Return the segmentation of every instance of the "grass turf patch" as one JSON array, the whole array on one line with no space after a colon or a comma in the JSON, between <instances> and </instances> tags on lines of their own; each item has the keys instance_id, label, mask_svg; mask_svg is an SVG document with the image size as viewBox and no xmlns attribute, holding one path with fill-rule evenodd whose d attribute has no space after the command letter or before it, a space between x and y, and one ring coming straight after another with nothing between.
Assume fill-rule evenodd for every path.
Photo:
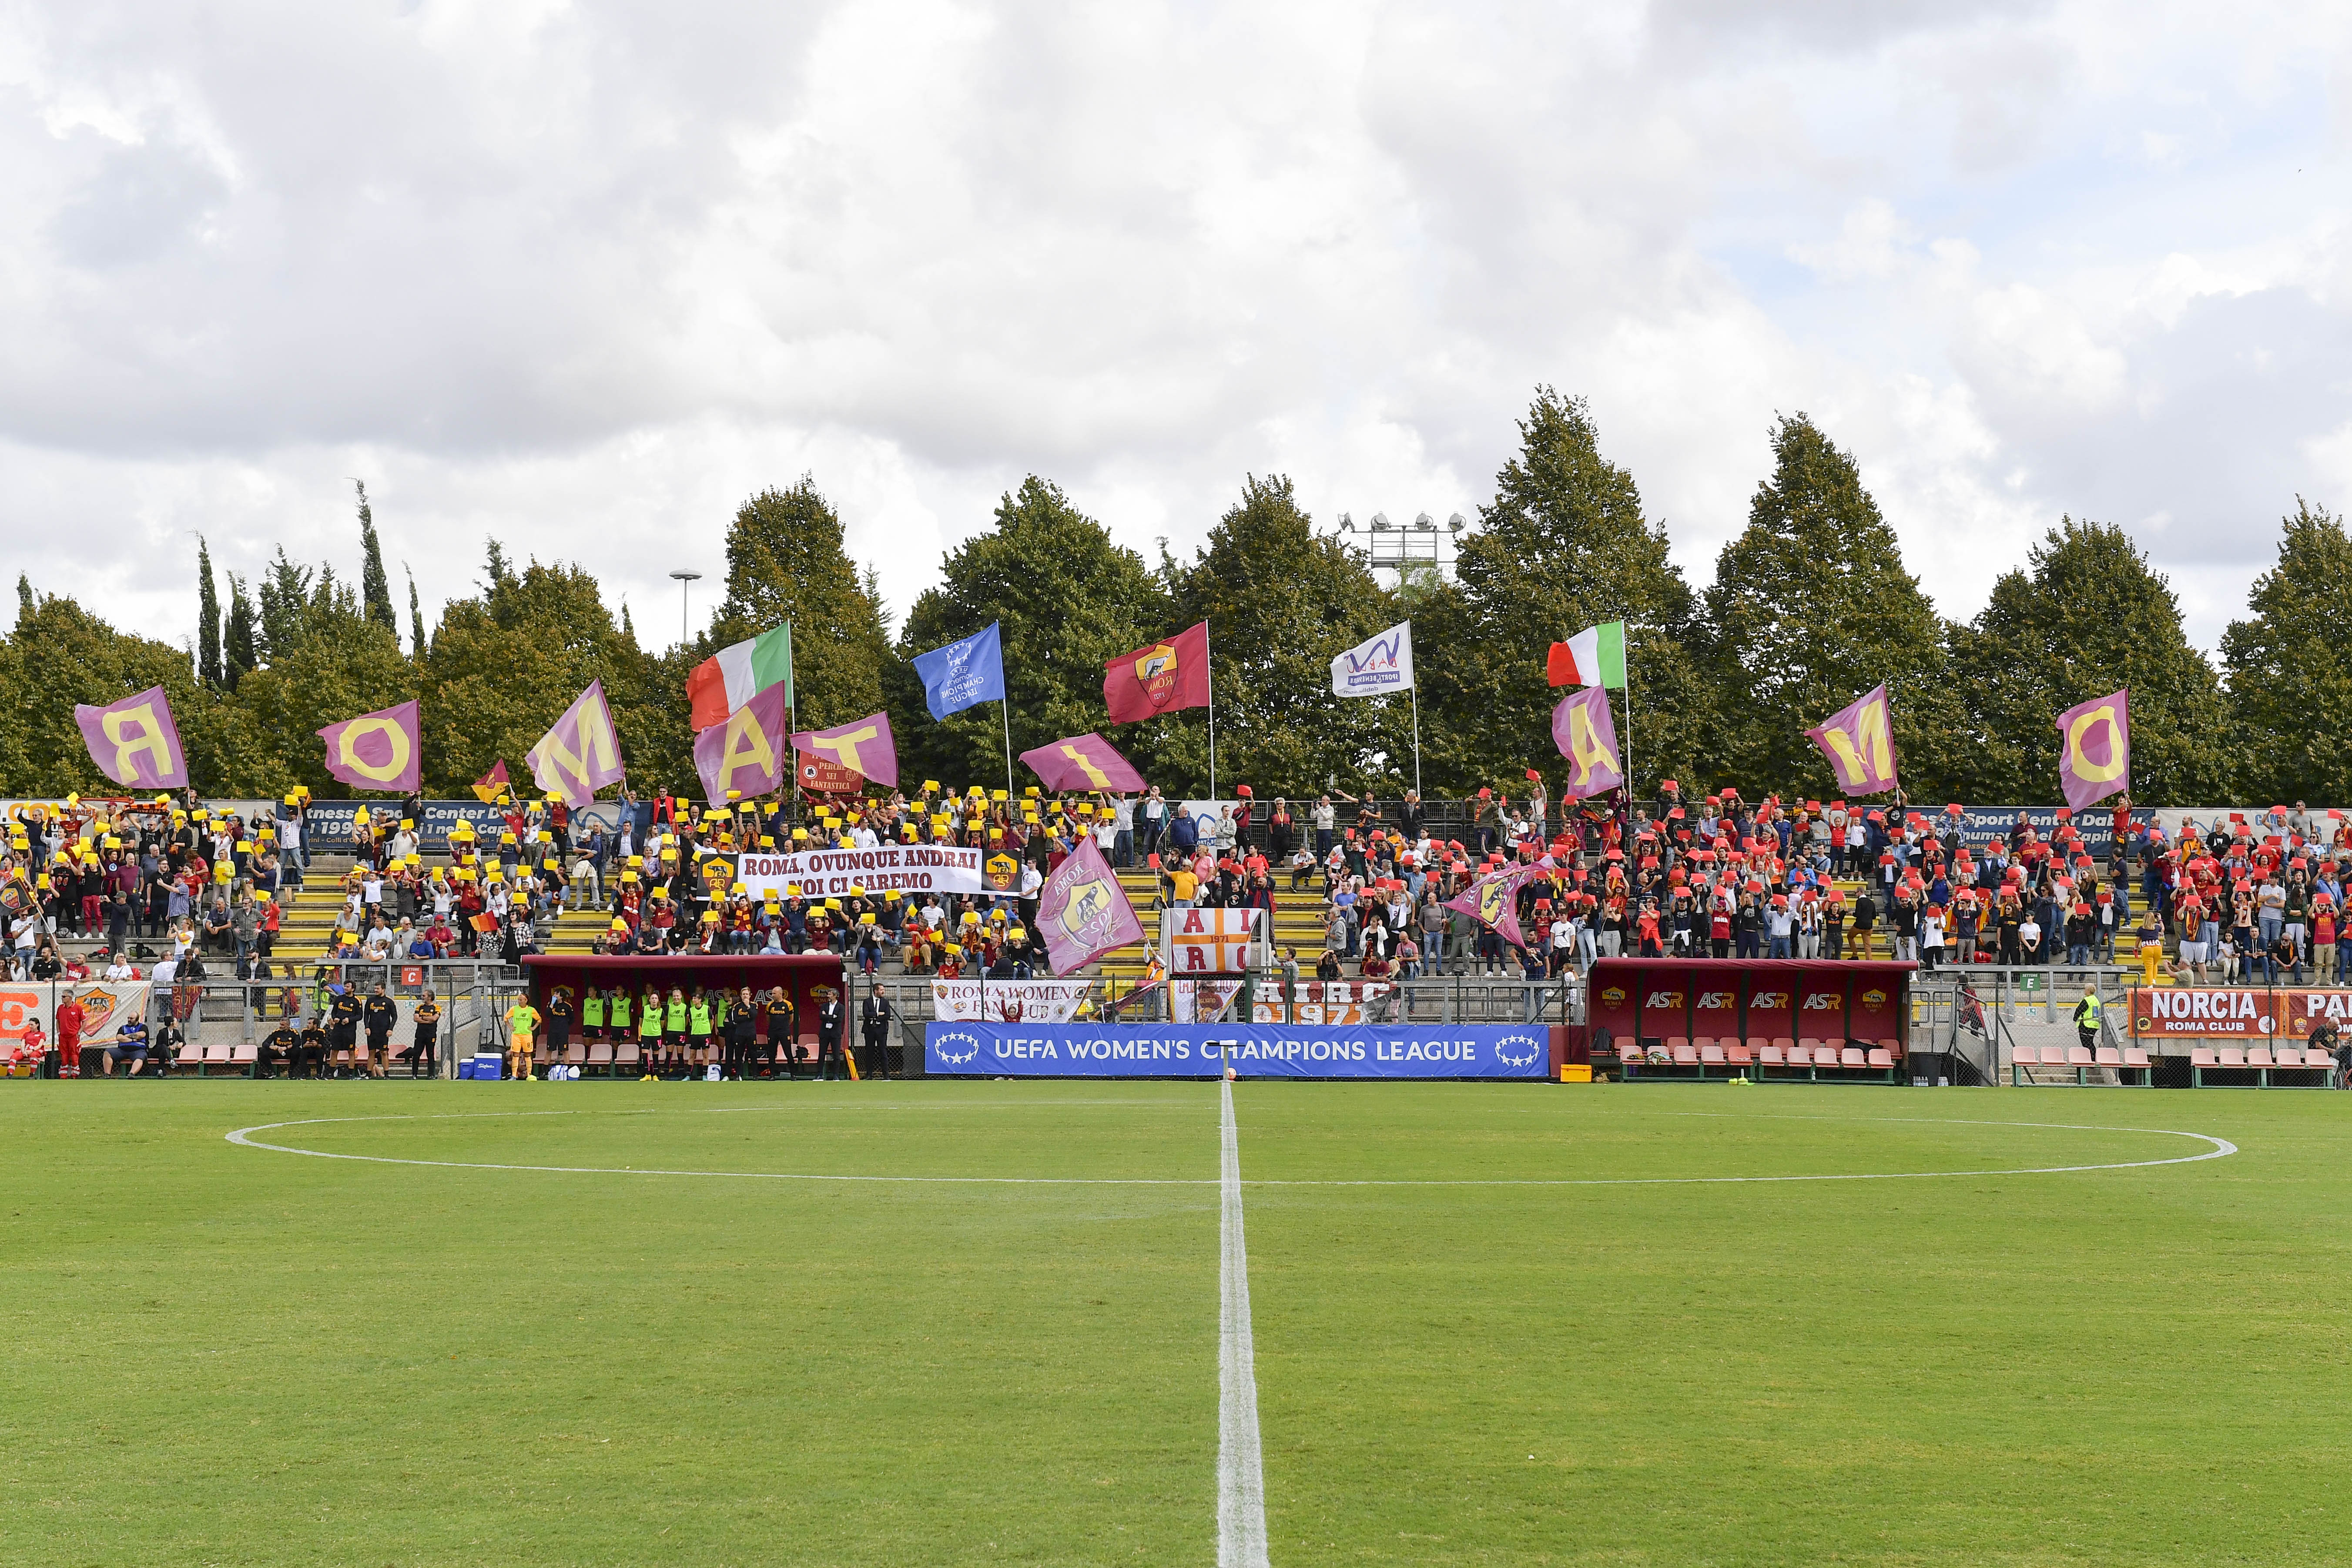
<instances>
[{"instance_id":1,"label":"grass turf patch","mask_svg":"<svg viewBox=\"0 0 2352 1568\"><path fill-rule=\"evenodd\" d=\"M1214 1559L1217 1101L1211 1085L1021 1082L819 1085L24 1085L0 1100L6 1142L0 1554L12 1563L1178 1563ZM1237 1089L1269 1516L1275 1563L2315 1563L2342 1561L2343 1291L2348 1195L2337 1096L1246 1083ZM2191 1129L2242 1146L2225 1161L2053 1175L1614 1186L1285 1184L1856 1174L2172 1160L2205 1144L2096 1128ZM298 1120L257 1140L434 1166L312 1158L228 1144L230 1129ZM804 1182L774 1176L1022 1176L1023 1184Z\"/></svg>"}]
</instances>

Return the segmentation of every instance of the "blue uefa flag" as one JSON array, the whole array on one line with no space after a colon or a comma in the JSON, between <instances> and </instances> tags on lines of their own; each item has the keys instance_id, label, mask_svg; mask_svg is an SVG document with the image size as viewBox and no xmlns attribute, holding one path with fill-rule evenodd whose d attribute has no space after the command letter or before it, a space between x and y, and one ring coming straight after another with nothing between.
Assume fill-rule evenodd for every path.
<instances>
[{"instance_id":1,"label":"blue uefa flag","mask_svg":"<svg viewBox=\"0 0 2352 1568\"><path fill-rule=\"evenodd\" d=\"M1004 700L1004 690L999 623L992 623L983 630L945 647L916 656L914 665L926 688L927 705L935 721L984 701Z\"/></svg>"}]
</instances>

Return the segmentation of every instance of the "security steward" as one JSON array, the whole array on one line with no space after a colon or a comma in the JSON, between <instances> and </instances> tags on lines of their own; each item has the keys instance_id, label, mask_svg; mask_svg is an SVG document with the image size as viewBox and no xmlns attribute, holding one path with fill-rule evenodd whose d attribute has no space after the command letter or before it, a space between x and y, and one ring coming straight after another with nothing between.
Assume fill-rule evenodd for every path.
<instances>
[{"instance_id":1,"label":"security steward","mask_svg":"<svg viewBox=\"0 0 2352 1568\"><path fill-rule=\"evenodd\" d=\"M2103 1005L2095 989L2086 989L2072 1015L2082 1046L2087 1049L2095 1047L2103 1017Z\"/></svg>"},{"instance_id":2,"label":"security steward","mask_svg":"<svg viewBox=\"0 0 2352 1568\"><path fill-rule=\"evenodd\" d=\"M368 1043L368 1076L373 1079L385 1079L390 1052L389 1040L397 1021L397 1003L389 996L383 984L378 983L362 1007L362 1021Z\"/></svg>"}]
</instances>

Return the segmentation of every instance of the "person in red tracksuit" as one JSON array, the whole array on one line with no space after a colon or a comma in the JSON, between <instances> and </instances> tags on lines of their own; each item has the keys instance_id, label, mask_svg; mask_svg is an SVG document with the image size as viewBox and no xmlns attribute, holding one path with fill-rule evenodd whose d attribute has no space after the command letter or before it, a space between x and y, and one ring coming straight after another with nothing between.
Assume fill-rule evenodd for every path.
<instances>
[{"instance_id":1,"label":"person in red tracksuit","mask_svg":"<svg viewBox=\"0 0 2352 1568\"><path fill-rule=\"evenodd\" d=\"M59 1058L59 1076L63 1078L79 1078L81 1033L86 1020L86 1012L71 991L68 989L57 1008L54 1018Z\"/></svg>"}]
</instances>

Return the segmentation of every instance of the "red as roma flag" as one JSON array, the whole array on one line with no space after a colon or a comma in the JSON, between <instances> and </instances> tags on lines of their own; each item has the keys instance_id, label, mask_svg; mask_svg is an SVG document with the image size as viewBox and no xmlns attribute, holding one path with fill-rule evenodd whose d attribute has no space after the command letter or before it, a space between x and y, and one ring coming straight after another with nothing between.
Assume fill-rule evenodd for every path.
<instances>
[{"instance_id":1,"label":"red as roma flag","mask_svg":"<svg viewBox=\"0 0 2352 1568\"><path fill-rule=\"evenodd\" d=\"M1210 699L1208 623L1204 621L1168 639L1142 647L1107 663L1104 694L1111 723L1141 721L1181 709L1208 705Z\"/></svg>"}]
</instances>

